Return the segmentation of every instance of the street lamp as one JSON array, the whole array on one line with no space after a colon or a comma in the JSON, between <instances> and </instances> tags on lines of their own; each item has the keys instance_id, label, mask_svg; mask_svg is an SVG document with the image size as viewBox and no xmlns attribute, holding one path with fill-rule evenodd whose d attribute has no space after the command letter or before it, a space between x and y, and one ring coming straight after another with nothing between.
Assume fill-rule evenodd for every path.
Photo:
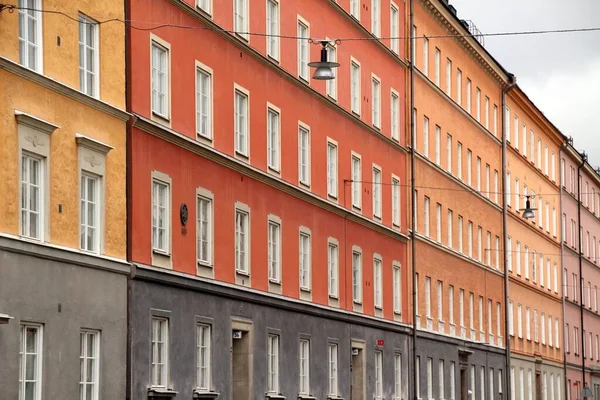
<instances>
[{"instance_id":1,"label":"street lamp","mask_svg":"<svg viewBox=\"0 0 600 400\"><path fill-rule=\"evenodd\" d=\"M534 212L535 208L531 208L530 199L534 199L534 195L525 195L526 199L526 202L525 207L526 208L519 210L523 212L522 216L526 219L530 219L535 218L535 214Z\"/></svg>"},{"instance_id":2,"label":"street lamp","mask_svg":"<svg viewBox=\"0 0 600 400\"><path fill-rule=\"evenodd\" d=\"M320 80L330 80L335 79L335 75L332 69L340 66L340 64L336 62L331 62L327 60L327 46L330 41L328 40L317 40L314 42L318 42L322 45L320 61L318 62L312 62L308 63L308 67L317 68L313 75L313 79Z\"/></svg>"}]
</instances>

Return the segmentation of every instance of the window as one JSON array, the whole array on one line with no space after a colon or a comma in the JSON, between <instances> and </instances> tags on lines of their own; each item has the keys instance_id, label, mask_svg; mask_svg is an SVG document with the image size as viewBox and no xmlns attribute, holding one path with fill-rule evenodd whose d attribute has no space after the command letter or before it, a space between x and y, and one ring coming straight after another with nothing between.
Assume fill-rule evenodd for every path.
<instances>
[{"instance_id":1,"label":"window","mask_svg":"<svg viewBox=\"0 0 600 400\"><path fill-rule=\"evenodd\" d=\"M426 375L427 381L427 398L429 399L433 399L433 387L432 389L433 382L432 384L433 378L433 359L431 358L427 358L427 377Z\"/></svg>"},{"instance_id":2,"label":"window","mask_svg":"<svg viewBox=\"0 0 600 400\"><path fill-rule=\"evenodd\" d=\"M249 145L249 98L248 94L236 88L235 93L235 117L234 121L235 143L235 152L247 157L249 153L248 149Z\"/></svg>"},{"instance_id":3,"label":"window","mask_svg":"<svg viewBox=\"0 0 600 400\"><path fill-rule=\"evenodd\" d=\"M86 94L97 98L99 94L98 85L99 87L99 56L98 51L99 47L98 36L98 23L80 14L79 17L79 66L80 90Z\"/></svg>"},{"instance_id":4,"label":"window","mask_svg":"<svg viewBox=\"0 0 600 400\"><path fill-rule=\"evenodd\" d=\"M40 72L42 71L42 12L34 10L41 10L41 0L18 0L19 14L19 56L20 64L30 69ZM26 10L27 7L31 10Z\"/></svg>"},{"instance_id":5,"label":"window","mask_svg":"<svg viewBox=\"0 0 600 400\"><path fill-rule=\"evenodd\" d=\"M353 251L352 268L353 295L353 301L356 303L362 303L362 254L357 251Z\"/></svg>"},{"instance_id":6,"label":"window","mask_svg":"<svg viewBox=\"0 0 600 400\"><path fill-rule=\"evenodd\" d=\"M211 383L211 326L206 324L198 324L196 329L197 333L197 387L203 391L209 391ZM271 379L271 366L272 368L271 360L272 362L271 355L274 350L275 356L277 358L278 346L276 342L277 349L273 350L271 340L269 340L269 377ZM272 381L269 379L269 384Z\"/></svg>"},{"instance_id":7,"label":"window","mask_svg":"<svg viewBox=\"0 0 600 400\"><path fill-rule=\"evenodd\" d=\"M337 397L338 393L338 345L334 343L330 343L328 346L328 361L329 369L328 367L329 375L329 387L328 394L333 398Z\"/></svg>"},{"instance_id":8,"label":"window","mask_svg":"<svg viewBox=\"0 0 600 400\"><path fill-rule=\"evenodd\" d=\"M100 178L82 172L81 179L80 220L81 224L80 229L80 249L96 253L99 252L99 248L100 234L99 230L100 210ZM24 161L23 165L26 165Z\"/></svg>"},{"instance_id":9,"label":"window","mask_svg":"<svg viewBox=\"0 0 600 400\"><path fill-rule=\"evenodd\" d=\"M308 70L309 54L308 44L309 36L309 28L308 24L304 22L299 20L297 28L298 35L298 76L302 79L308 82L309 78L309 68Z\"/></svg>"},{"instance_id":10,"label":"window","mask_svg":"<svg viewBox=\"0 0 600 400\"><path fill-rule=\"evenodd\" d=\"M304 290L311 290L311 240L310 233L302 232L301 230L299 237L299 258L300 280L300 288Z\"/></svg>"},{"instance_id":11,"label":"window","mask_svg":"<svg viewBox=\"0 0 600 400\"><path fill-rule=\"evenodd\" d=\"M485 175L485 193L487 198L489 199L490 197L490 165L488 164L486 164Z\"/></svg>"},{"instance_id":12,"label":"window","mask_svg":"<svg viewBox=\"0 0 600 400\"><path fill-rule=\"evenodd\" d=\"M280 30L279 15L279 0L267 0L267 8L266 12L267 16L267 55L275 60L279 60L279 50L280 44L278 35Z\"/></svg>"},{"instance_id":13,"label":"window","mask_svg":"<svg viewBox=\"0 0 600 400\"><path fill-rule=\"evenodd\" d=\"M510 172L507 172L506 174L505 191L506 189L505 198L506 204L511 207L511 176ZM518 204L517 203L516 208L518 208Z\"/></svg>"},{"instance_id":14,"label":"window","mask_svg":"<svg viewBox=\"0 0 600 400\"><path fill-rule=\"evenodd\" d=\"M551 177L552 181L556 182L556 157L554 152L552 152L551 157ZM593 207L592 208L593 210Z\"/></svg>"},{"instance_id":15,"label":"window","mask_svg":"<svg viewBox=\"0 0 600 400\"><path fill-rule=\"evenodd\" d=\"M212 199L202 196L198 196L197 201L197 259L199 263L207 264L210 265L212 261L212 244L213 226L212 222L213 220Z\"/></svg>"},{"instance_id":16,"label":"window","mask_svg":"<svg viewBox=\"0 0 600 400\"><path fill-rule=\"evenodd\" d=\"M507 247L506 251L507 253L507 257L506 261L507 267L509 271L512 271L512 257L513 259L512 250L512 238L509 236L507 240L506 247Z\"/></svg>"},{"instance_id":17,"label":"window","mask_svg":"<svg viewBox=\"0 0 600 400\"><path fill-rule=\"evenodd\" d=\"M447 136L446 147L446 159L447 157L446 164L446 170L450 173L452 173L452 136L448 134Z\"/></svg>"},{"instance_id":18,"label":"window","mask_svg":"<svg viewBox=\"0 0 600 400\"><path fill-rule=\"evenodd\" d=\"M310 186L311 169L310 160L310 131L308 127L304 125L299 124L298 133L298 154L299 166L298 164L299 182L306 186Z\"/></svg>"},{"instance_id":19,"label":"window","mask_svg":"<svg viewBox=\"0 0 600 400\"><path fill-rule=\"evenodd\" d=\"M530 317L530 308L528 307L526 307L525 315L526 335L526 339L529 341L531 341L531 336Z\"/></svg>"},{"instance_id":20,"label":"window","mask_svg":"<svg viewBox=\"0 0 600 400\"><path fill-rule=\"evenodd\" d=\"M476 164L476 172L477 176L476 177L476 187L477 191L481 192L481 158L479 157L477 157Z\"/></svg>"},{"instance_id":21,"label":"window","mask_svg":"<svg viewBox=\"0 0 600 400\"><path fill-rule=\"evenodd\" d=\"M516 271L517 275L521 276L521 243L518 241L516 241L516 250L515 254L516 266Z\"/></svg>"},{"instance_id":22,"label":"window","mask_svg":"<svg viewBox=\"0 0 600 400\"><path fill-rule=\"evenodd\" d=\"M338 184L338 169L337 165L338 159L337 148L337 144L330 141L328 141L327 146L327 185L328 195L334 198L337 198Z\"/></svg>"},{"instance_id":23,"label":"window","mask_svg":"<svg viewBox=\"0 0 600 400\"><path fill-rule=\"evenodd\" d=\"M498 202L498 196L499 192L498 181L499 175L497 170L494 170L494 200L497 204Z\"/></svg>"},{"instance_id":24,"label":"window","mask_svg":"<svg viewBox=\"0 0 600 400\"><path fill-rule=\"evenodd\" d=\"M392 222L394 226L398 227L401 225L400 210L400 180L392 175Z\"/></svg>"},{"instance_id":25,"label":"window","mask_svg":"<svg viewBox=\"0 0 600 400\"><path fill-rule=\"evenodd\" d=\"M85 330L80 332L80 391L80 400L95 400L98 398L99 364L99 333L95 331L89 331ZM27 397L27 395L23 398L36 398L34 397Z\"/></svg>"},{"instance_id":26,"label":"window","mask_svg":"<svg viewBox=\"0 0 600 400\"><path fill-rule=\"evenodd\" d=\"M459 69L457 69L456 82L457 103L462 106L462 71Z\"/></svg>"},{"instance_id":27,"label":"window","mask_svg":"<svg viewBox=\"0 0 600 400\"><path fill-rule=\"evenodd\" d=\"M447 215L447 244L449 248L453 248L453 211L449 209L448 208Z\"/></svg>"},{"instance_id":28,"label":"window","mask_svg":"<svg viewBox=\"0 0 600 400\"><path fill-rule=\"evenodd\" d=\"M401 399L402 393L402 357L400 353L395 353L394 356L394 400L398 400Z\"/></svg>"},{"instance_id":29,"label":"window","mask_svg":"<svg viewBox=\"0 0 600 400\"><path fill-rule=\"evenodd\" d=\"M442 165L441 164L441 128L437 125L436 124L435 135L435 161L438 166Z\"/></svg>"},{"instance_id":30,"label":"window","mask_svg":"<svg viewBox=\"0 0 600 400\"><path fill-rule=\"evenodd\" d=\"M462 328L465 326L464 321L464 290L460 288L459 295L459 319L461 330L461 336L465 336L463 335L462 334Z\"/></svg>"},{"instance_id":31,"label":"window","mask_svg":"<svg viewBox=\"0 0 600 400\"><path fill-rule=\"evenodd\" d=\"M440 72L441 66L441 52L436 46L435 51L435 60L434 58L435 66L435 83L439 88L440 84L440 80L441 70Z\"/></svg>"},{"instance_id":32,"label":"window","mask_svg":"<svg viewBox=\"0 0 600 400\"><path fill-rule=\"evenodd\" d=\"M267 160L269 168L274 171L279 172L280 168L280 115L278 111L269 107L267 113Z\"/></svg>"},{"instance_id":33,"label":"window","mask_svg":"<svg viewBox=\"0 0 600 400\"><path fill-rule=\"evenodd\" d=\"M27 237L35 239L43 239L44 213L43 213L45 198L44 200L45 192L43 179L45 175L45 164L42 158L23 153L22 158L21 185L21 235Z\"/></svg>"},{"instance_id":34,"label":"window","mask_svg":"<svg viewBox=\"0 0 600 400\"><path fill-rule=\"evenodd\" d=\"M236 209L235 251L236 265L236 270L238 273L249 274L249 260L248 256L249 244L249 213L240 209Z\"/></svg>"},{"instance_id":35,"label":"window","mask_svg":"<svg viewBox=\"0 0 600 400\"><path fill-rule=\"evenodd\" d=\"M399 140L400 136L400 122L399 124L400 116L400 100L396 92L392 92L390 99L391 116L392 120L391 122L392 132L392 139ZM336 79L331 79L334 80Z\"/></svg>"},{"instance_id":36,"label":"window","mask_svg":"<svg viewBox=\"0 0 600 400\"><path fill-rule=\"evenodd\" d=\"M480 339L483 343L485 340L485 335L483 321L483 297L479 295L478 304L478 322L479 328L481 335L480 334Z\"/></svg>"},{"instance_id":37,"label":"window","mask_svg":"<svg viewBox=\"0 0 600 400\"><path fill-rule=\"evenodd\" d=\"M164 253L168 253L170 248L170 191L169 184L154 179L153 184L153 195L152 199L153 205L153 250Z\"/></svg>"},{"instance_id":38,"label":"window","mask_svg":"<svg viewBox=\"0 0 600 400\"><path fill-rule=\"evenodd\" d=\"M451 86L452 66L452 61L449 59L447 59L446 68L446 94L451 97Z\"/></svg>"},{"instance_id":39,"label":"window","mask_svg":"<svg viewBox=\"0 0 600 400\"><path fill-rule=\"evenodd\" d=\"M445 376L444 360L439 360L438 363L438 368L439 398L442 399L444 398L445 390Z\"/></svg>"},{"instance_id":40,"label":"window","mask_svg":"<svg viewBox=\"0 0 600 400\"><path fill-rule=\"evenodd\" d=\"M151 62L152 66L151 84L152 90L152 112L160 117L166 119L170 119L169 111L170 95L169 84L170 78L169 63L169 49L166 47L153 40L152 43L152 58Z\"/></svg>"},{"instance_id":41,"label":"window","mask_svg":"<svg viewBox=\"0 0 600 400\"><path fill-rule=\"evenodd\" d=\"M168 356L168 320L163 318L152 318L152 336L151 345L152 349L151 354L151 383L152 387L166 388L168 380Z\"/></svg>"},{"instance_id":42,"label":"window","mask_svg":"<svg viewBox=\"0 0 600 400\"><path fill-rule=\"evenodd\" d=\"M350 0L350 12L352 16L359 20L360 20L360 9L359 0Z\"/></svg>"},{"instance_id":43,"label":"window","mask_svg":"<svg viewBox=\"0 0 600 400\"><path fill-rule=\"evenodd\" d=\"M524 248L524 255L525 279L528 280L529 280L529 249L527 245L525 245Z\"/></svg>"},{"instance_id":44,"label":"window","mask_svg":"<svg viewBox=\"0 0 600 400\"><path fill-rule=\"evenodd\" d=\"M491 232L488 231L487 233L486 246L486 263L488 266L491 265Z\"/></svg>"},{"instance_id":45,"label":"window","mask_svg":"<svg viewBox=\"0 0 600 400\"><path fill-rule=\"evenodd\" d=\"M211 7L212 3L212 0L197 0L197 7L201 10L210 15L212 15L212 11Z\"/></svg>"},{"instance_id":46,"label":"window","mask_svg":"<svg viewBox=\"0 0 600 400\"><path fill-rule=\"evenodd\" d=\"M501 336L501 304L498 302L497 301L496 308L496 334L499 339Z\"/></svg>"},{"instance_id":47,"label":"window","mask_svg":"<svg viewBox=\"0 0 600 400\"><path fill-rule=\"evenodd\" d=\"M399 35L399 10L394 4L390 4L390 35L392 39L390 41L390 46L391 50L398 54L399 54L399 39L397 38Z\"/></svg>"},{"instance_id":48,"label":"window","mask_svg":"<svg viewBox=\"0 0 600 400\"><path fill-rule=\"evenodd\" d=\"M467 111L470 115L471 111L472 92L471 90L471 81L468 77L467 80L467 84L466 88L467 92Z\"/></svg>"},{"instance_id":49,"label":"window","mask_svg":"<svg viewBox=\"0 0 600 400\"><path fill-rule=\"evenodd\" d=\"M329 291L329 296L334 298L338 298L339 288L339 263L338 265L339 257L339 253L338 244L330 242L328 245L328 261Z\"/></svg>"},{"instance_id":50,"label":"window","mask_svg":"<svg viewBox=\"0 0 600 400\"><path fill-rule=\"evenodd\" d=\"M269 276L269 280L276 282L280 282L281 276L281 226L279 222L269 220L268 225L268 254Z\"/></svg>"},{"instance_id":51,"label":"window","mask_svg":"<svg viewBox=\"0 0 600 400\"><path fill-rule=\"evenodd\" d=\"M509 300L508 309L508 317L509 319L508 324L509 334L510 336L514 336L514 323L513 304L512 300Z\"/></svg>"},{"instance_id":52,"label":"window","mask_svg":"<svg viewBox=\"0 0 600 400\"><path fill-rule=\"evenodd\" d=\"M547 177L549 174L549 167L548 169L549 161L549 150L547 145L544 145L544 172ZM586 196L587 198L587 194L586 192Z\"/></svg>"},{"instance_id":53,"label":"window","mask_svg":"<svg viewBox=\"0 0 600 400\"><path fill-rule=\"evenodd\" d=\"M477 235L478 256L478 261L482 262L482 229L479 225L477 233Z\"/></svg>"},{"instance_id":54,"label":"window","mask_svg":"<svg viewBox=\"0 0 600 400\"><path fill-rule=\"evenodd\" d=\"M443 322L443 285L442 281L438 281L437 284L437 314L439 323L437 325L441 327ZM443 332L443 330L444 329L440 328L440 332Z\"/></svg>"},{"instance_id":55,"label":"window","mask_svg":"<svg viewBox=\"0 0 600 400\"><path fill-rule=\"evenodd\" d=\"M467 242L468 250L468 256L471 257L472 257L473 253L472 244L473 246L473 225L471 221L469 221L468 224L468 244Z\"/></svg>"},{"instance_id":56,"label":"window","mask_svg":"<svg viewBox=\"0 0 600 400\"><path fill-rule=\"evenodd\" d=\"M401 269L400 265L394 265L393 270L393 309L396 314L401 314L401 294L402 286Z\"/></svg>"},{"instance_id":57,"label":"window","mask_svg":"<svg viewBox=\"0 0 600 400\"><path fill-rule=\"evenodd\" d=\"M467 152L467 184L470 186L472 186L472 153L470 149L468 149Z\"/></svg>"},{"instance_id":58,"label":"window","mask_svg":"<svg viewBox=\"0 0 600 400\"><path fill-rule=\"evenodd\" d=\"M555 346L558 350L560 348L559 323L559 322L558 318L555 318L554 330L555 334ZM596 345L596 351L598 351L598 347Z\"/></svg>"},{"instance_id":59,"label":"window","mask_svg":"<svg viewBox=\"0 0 600 400\"><path fill-rule=\"evenodd\" d=\"M19 357L20 361L19 386L19 399L34 400L41 400L42 370L43 363L42 361L43 353L42 326L34 324L23 324L20 328L20 346ZM94 385L97 391L97 376Z\"/></svg>"},{"instance_id":60,"label":"window","mask_svg":"<svg viewBox=\"0 0 600 400\"><path fill-rule=\"evenodd\" d=\"M381 128L381 85L380 80L373 76L372 81L372 122L373 126L377 128Z\"/></svg>"},{"instance_id":61,"label":"window","mask_svg":"<svg viewBox=\"0 0 600 400\"><path fill-rule=\"evenodd\" d=\"M545 322L546 318L545 317L545 313L542 312L541 315L540 323L541 329L541 341L542 345L545 345L546 343L546 336L545 327L546 323Z\"/></svg>"},{"instance_id":62,"label":"window","mask_svg":"<svg viewBox=\"0 0 600 400\"><path fill-rule=\"evenodd\" d=\"M425 224L424 228L424 232L425 236L429 237L430 235L429 220L429 205L430 201L428 197L426 195L424 198L424 224Z\"/></svg>"},{"instance_id":63,"label":"window","mask_svg":"<svg viewBox=\"0 0 600 400\"><path fill-rule=\"evenodd\" d=\"M425 76L428 76L428 65L429 59L428 61L429 55L428 56L429 45L429 41L425 36L423 39L423 72Z\"/></svg>"},{"instance_id":64,"label":"window","mask_svg":"<svg viewBox=\"0 0 600 400\"><path fill-rule=\"evenodd\" d=\"M490 100L488 96L485 96L485 128L489 130L489 112Z\"/></svg>"},{"instance_id":65,"label":"window","mask_svg":"<svg viewBox=\"0 0 600 400\"><path fill-rule=\"evenodd\" d=\"M514 141L513 141L515 149L519 150L519 119L518 115L515 114L514 119Z\"/></svg>"},{"instance_id":66,"label":"window","mask_svg":"<svg viewBox=\"0 0 600 400\"><path fill-rule=\"evenodd\" d=\"M535 153L534 138L534 134L533 130L530 130L530 142L529 140L530 146L530 161L534 163Z\"/></svg>"},{"instance_id":67,"label":"window","mask_svg":"<svg viewBox=\"0 0 600 400\"><path fill-rule=\"evenodd\" d=\"M375 352L375 400L382 400L383 388L383 384L382 371L383 363L382 361L383 357L383 353L377 349Z\"/></svg>"},{"instance_id":68,"label":"window","mask_svg":"<svg viewBox=\"0 0 600 400\"><path fill-rule=\"evenodd\" d=\"M450 325L454 325L454 286L450 285L448 294L449 298L448 303L448 320Z\"/></svg>"},{"instance_id":69,"label":"window","mask_svg":"<svg viewBox=\"0 0 600 400\"><path fill-rule=\"evenodd\" d=\"M476 88L476 118L478 122L481 122L481 90L478 88Z\"/></svg>"},{"instance_id":70,"label":"window","mask_svg":"<svg viewBox=\"0 0 600 400\"><path fill-rule=\"evenodd\" d=\"M361 160L360 156L353 154L352 157L352 203L353 207L360 209L362 201L362 188L361 165Z\"/></svg>"},{"instance_id":71,"label":"window","mask_svg":"<svg viewBox=\"0 0 600 400\"><path fill-rule=\"evenodd\" d=\"M496 137L497 135L497 125L498 109L497 105L494 105L493 112L493 132Z\"/></svg>"},{"instance_id":72,"label":"window","mask_svg":"<svg viewBox=\"0 0 600 400\"><path fill-rule=\"evenodd\" d=\"M427 116L424 116L424 128L423 133L424 141L423 154L427 159L429 156L429 120Z\"/></svg>"},{"instance_id":73,"label":"window","mask_svg":"<svg viewBox=\"0 0 600 400\"><path fill-rule=\"evenodd\" d=\"M431 318L431 279L430 277L426 277L425 282L425 305L426 317L429 321Z\"/></svg>"},{"instance_id":74,"label":"window","mask_svg":"<svg viewBox=\"0 0 600 400\"><path fill-rule=\"evenodd\" d=\"M310 344L309 340L305 339L300 339L299 362L300 362L299 369L300 373L299 380L299 394L303 394L306 395L310 394Z\"/></svg>"},{"instance_id":75,"label":"window","mask_svg":"<svg viewBox=\"0 0 600 400\"><path fill-rule=\"evenodd\" d=\"M461 254L463 251L463 218L460 214L458 217L458 233L457 231L458 237L458 250Z\"/></svg>"},{"instance_id":76,"label":"window","mask_svg":"<svg viewBox=\"0 0 600 400\"><path fill-rule=\"evenodd\" d=\"M498 236L496 236L495 239L495 263L496 269L499 269L500 263L500 240Z\"/></svg>"},{"instance_id":77,"label":"window","mask_svg":"<svg viewBox=\"0 0 600 400\"><path fill-rule=\"evenodd\" d=\"M514 190L515 202L515 212L519 212L520 196L520 186L519 179L517 178L515 178L515 186Z\"/></svg>"},{"instance_id":78,"label":"window","mask_svg":"<svg viewBox=\"0 0 600 400\"><path fill-rule=\"evenodd\" d=\"M380 0L371 0L371 25L372 33L376 36L380 36L380 4Z\"/></svg>"},{"instance_id":79,"label":"window","mask_svg":"<svg viewBox=\"0 0 600 400\"><path fill-rule=\"evenodd\" d=\"M542 165L542 141L539 137L537 143L537 166L541 171Z\"/></svg>"},{"instance_id":80,"label":"window","mask_svg":"<svg viewBox=\"0 0 600 400\"><path fill-rule=\"evenodd\" d=\"M457 147L457 175L458 179L462 180L462 143L458 142Z\"/></svg>"},{"instance_id":81,"label":"window","mask_svg":"<svg viewBox=\"0 0 600 400\"><path fill-rule=\"evenodd\" d=\"M521 304L518 304L517 307L517 332L518 338L522 339L523 335L522 322L522 308Z\"/></svg>"},{"instance_id":82,"label":"window","mask_svg":"<svg viewBox=\"0 0 600 400\"><path fill-rule=\"evenodd\" d=\"M373 167L373 185L372 189L373 193L373 214L374 218L381 219L382 202L381 187L381 170L376 167Z\"/></svg>"},{"instance_id":83,"label":"window","mask_svg":"<svg viewBox=\"0 0 600 400\"><path fill-rule=\"evenodd\" d=\"M383 304L383 298L382 290L383 292L382 283L382 263L381 259L375 258L373 263L374 275L374 307L381 309Z\"/></svg>"},{"instance_id":84,"label":"window","mask_svg":"<svg viewBox=\"0 0 600 400\"><path fill-rule=\"evenodd\" d=\"M268 346L267 349L268 365L268 375L267 379L268 383L267 392L272 393L279 394L279 335L269 334L267 342Z\"/></svg>"},{"instance_id":85,"label":"window","mask_svg":"<svg viewBox=\"0 0 600 400\"><path fill-rule=\"evenodd\" d=\"M436 239L440 244L442 239L441 224L442 226L441 219L441 204L437 203L436 206Z\"/></svg>"},{"instance_id":86,"label":"window","mask_svg":"<svg viewBox=\"0 0 600 400\"><path fill-rule=\"evenodd\" d=\"M327 81L326 88L326 92L327 96L328 96L334 100L337 100L337 79L331 79ZM337 62L337 47L331 43L327 45L328 57L329 62ZM332 73L334 74L334 77L336 77L336 73L335 69L332 69Z\"/></svg>"},{"instance_id":87,"label":"window","mask_svg":"<svg viewBox=\"0 0 600 400\"><path fill-rule=\"evenodd\" d=\"M197 135L203 138L212 139L212 73L206 69L197 68L196 75L196 125Z\"/></svg>"},{"instance_id":88,"label":"window","mask_svg":"<svg viewBox=\"0 0 600 400\"><path fill-rule=\"evenodd\" d=\"M361 88L360 65L352 59L351 66L351 111L359 116L361 112Z\"/></svg>"},{"instance_id":89,"label":"window","mask_svg":"<svg viewBox=\"0 0 600 400\"><path fill-rule=\"evenodd\" d=\"M247 41L249 41L249 37L248 33L249 29L248 4L248 0L234 0L234 29L237 35L243 38Z\"/></svg>"}]
</instances>

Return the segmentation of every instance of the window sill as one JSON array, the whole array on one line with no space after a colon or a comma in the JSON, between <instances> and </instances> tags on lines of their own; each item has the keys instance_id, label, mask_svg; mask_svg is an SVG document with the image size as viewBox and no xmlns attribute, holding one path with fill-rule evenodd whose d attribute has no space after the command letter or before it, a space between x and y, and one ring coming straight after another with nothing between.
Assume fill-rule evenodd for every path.
<instances>
[{"instance_id":1,"label":"window sill","mask_svg":"<svg viewBox=\"0 0 600 400\"><path fill-rule=\"evenodd\" d=\"M326 399L329 400L344 400L344 398L336 395L335 396L333 395L327 395Z\"/></svg>"},{"instance_id":2,"label":"window sill","mask_svg":"<svg viewBox=\"0 0 600 400\"><path fill-rule=\"evenodd\" d=\"M193 390L193 399L203 399L210 400L215 399L221 394L216 392L210 391L206 391L198 389Z\"/></svg>"},{"instance_id":3,"label":"window sill","mask_svg":"<svg viewBox=\"0 0 600 400\"><path fill-rule=\"evenodd\" d=\"M277 285L281 285L281 281L279 280L274 279L270 278L269 279L269 283L272 284Z\"/></svg>"},{"instance_id":4,"label":"window sill","mask_svg":"<svg viewBox=\"0 0 600 400\"><path fill-rule=\"evenodd\" d=\"M152 251L155 254L166 257L170 257L171 256L169 252L167 251L153 248Z\"/></svg>"},{"instance_id":5,"label":"window sill","mask_svg":"<svg viewBox=\"0 0 600 400\"><path fill-rule=\"evenodd\" d=\"M249 272L236 269L236 274L239 275L247 277L250 277L250 273Z\"/></svg>"},{"instance_id":6,"label":"window sill","mask_svg":"<svg viewBox=\"0 0 600 400\"><path fill-rule=\"evenodd\" d=\"M337 295L330 294L328 295L330 299L337 300L339 300L339 296Z\"/></svg>"},{"instance_id":7,"label":"window sill","mask_svg":"<svg viewBox=\"0 0 600 400\"><path fill-rule=\"evenodd\" d=\"M357 305L362 306L362 300L353 300L353 303Z\"/></svg>"},{"instance_id":8,"label":"window sill","mask_svg":"<svg viewBox=\"0 0 600 400\"><path fill-rule=\"evenodd\" d=\"M300 291L308 293L311 293L311 289L306 287L300 287Z\"/></svg>"},{"instance_id":9,"label":"window sill","mask_svg":"<svg viewBox=\"0 0 600 400\"><path fill-rule=\"evenodd\" d=\"M213 267L212 263L210 262L203 261L199 260L197 260L197 265L201 267L210 268L212 269Z\"/></svg>"},{"instance_id":10,"label":"window sill","mask_svg":"<svg viewBox=\"0 0 600 400\"><path fill-rule=\"evenodd\" d=\"M317 400L317 398L311 395L303 394L298 394L298 397L296 397L300 400Z\"/></svg>"},{"instance_id":11,"label":"window sill","mask_svg":"<svg viewBox=\"0 0 600 400\"><path fill-rule=\"evenodd\" d=\"M249 155L247 154L245 154L240 151L236 149L235 152L235 156L243 159L247 161L249 160Z\"/></svg>"},{"instance_id":12,"label":"window sill","mask_svg":"<svg viewBox=\"0 0 600 400\"><path fill-rule=\"evenodd\" d=\"M170 389L162 388L149 388L148 391L148 398L149 400L160 399L171 399L175 398L178 393L178 392Z\"/></svg>"},{"instance_id":13,"label":"window sill","mask_svg":"<svg viewBox=\"0 0 600 400\"><path fill-rule=\"evenodd\" d=\"M162 115L154 111L151 111L152 119L153 120L159 123L170 127L171 121L169 117Z\"/></svg>"},{"instance_id":14,"label":"window sill","mask_svg":"<svg viewBox=\"0 0 600 400\"><path fill-rule=\"evenodd\" d=\"M266 399L281 400L285 400L286 398L286 397L280 394L274 393L266 393L265 396Z\"/></svg>"}]
</instances>

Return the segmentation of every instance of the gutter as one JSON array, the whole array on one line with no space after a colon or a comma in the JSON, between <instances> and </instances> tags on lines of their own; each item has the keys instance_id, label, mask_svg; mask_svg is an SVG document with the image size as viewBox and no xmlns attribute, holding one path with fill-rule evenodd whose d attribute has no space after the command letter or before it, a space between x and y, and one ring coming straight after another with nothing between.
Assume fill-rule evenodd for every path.
<instances>
[{"instance_id":1,"label":"gutter","mask_svg":"<svg viewBox=\"0 0 600 400\"><path fill-rule=\"evenodd\" d=\"M506 193L507 193L506 171L507 169L507 130L511 128L505 124L506 96L510 91L516 87L516 77L509 73L509 85L502 89L502 157L502 189L503 201L502 205L503 215L502 221L503 231L503 246L504 268L504 299L505 329L505 379L504 381L506 386L505 391L507 400L511 400L510 369L511 371L510 348L509 320L508 315L509 293L509 280L507 244L508 240L507 229L508 222Z\"/></svg>"},{"instance_id":2,"label":"gutter","mask_svg":"<svg viewBox=\"0 0 600 400\"><path fill-rule=\"evenodd\" d=\"M581 341L582 347L582 363L581 367L582 375L582 386L581 390L585 391L586 386L585 369L585 346L584 313L583 299L584 287L584 282L582 270L582 258L583 254L582 247L581 210L581 176L580 172L582 167L586 164L587 156L584 152L580 154L581 162L577 170L577 215L579 232L578 233L578 252L579 274L580 300L579 306L580 310ZM587 350L591 352L593 350L589 349Z\"/></svg>"},{"instance_id":3,"label":"gutter","mask_svg":"<svg viewBox=\"0 0 600 400\"><path fill-rule=\"evenodd\" d=\"M564 149L568 146L568 141L564 141L559 150L559 192L559 210L563 210L563 197L564 191L563 189L565 182L563 182L563 178L562 157ZM561 242L560 251L560 257L561 269L560 276L563 277L564 267L564 254L565 250L564 246L565 238L563 234L566 228L564 225L562 215L560 215L560 244ZM566 347L563 342L563 385L566 394L569 389L567 375L567 352ZM562 307L563 341L564 343L565 331L565 319L566 309L565 292L567 289L567 282L562 282Z\"/></svg>"}]
</instances>

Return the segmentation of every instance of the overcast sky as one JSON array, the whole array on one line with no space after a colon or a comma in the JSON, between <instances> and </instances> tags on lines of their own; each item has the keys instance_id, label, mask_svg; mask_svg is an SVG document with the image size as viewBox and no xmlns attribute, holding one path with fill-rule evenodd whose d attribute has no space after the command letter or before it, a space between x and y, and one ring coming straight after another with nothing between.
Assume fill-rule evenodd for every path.
<instances>
[{"instance_id":1,"label":"overcast sky","mask_svg":"<svg viewBox=\"0 0 600 400\"><path fill-rule=\"evenodd\" d=\"M584 150L590 155L589 162L594 166L600 166L600 30L595 32L546 34L515 36L485 37L485 47L507 70L515 75L519 85L550 120L567 136L573 136L575 147L580 151ZM482 33L600 27L600 0L506 0L502 1L482 0L449 0L457 9L459 18L473 21Z\"/></svg>"}]
</instances>

